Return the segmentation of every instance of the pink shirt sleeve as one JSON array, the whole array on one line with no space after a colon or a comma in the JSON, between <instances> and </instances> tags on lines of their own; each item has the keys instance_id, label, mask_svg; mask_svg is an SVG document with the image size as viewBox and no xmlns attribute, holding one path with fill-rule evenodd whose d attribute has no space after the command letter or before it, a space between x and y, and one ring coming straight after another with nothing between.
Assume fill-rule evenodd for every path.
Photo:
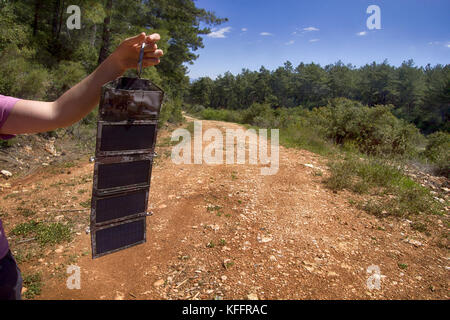
<instances>
[{"instance_id":1,"label":"pink shirt sleeve","mask_svg":"<svg viewBox=\"0 0 450 320\"><path fill-rule=\"evenodd\" d=\"M0 128L3 126L7 119L11 111L15 104L19 99L13 97L0 95ZM15 136L11 135L1 135L0 133L0 139L9 139Z\"/></svg>"},{"instance_id":2,"label":"pink shirt sleeve","mask_svg":"<svg viewBox=\"0 0 450 320\"><path fill-rule=\"evenodd\" d=\"M0 95L0 129L6 121L11 111L15 104L19 99L7 96ZM2 225L2 221L0 219L0 260L8 253L9 247L7 239ZM0 139L8 139L14 137L13 135L0 135Z\"/></svg>"}]
</instances>

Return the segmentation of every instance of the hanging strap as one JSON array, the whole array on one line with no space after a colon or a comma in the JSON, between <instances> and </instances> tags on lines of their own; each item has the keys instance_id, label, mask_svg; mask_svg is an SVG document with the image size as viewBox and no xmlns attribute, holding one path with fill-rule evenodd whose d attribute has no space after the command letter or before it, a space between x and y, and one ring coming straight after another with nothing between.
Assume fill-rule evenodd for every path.
<instances>
[{"instance_id":1,"label":"hanging strap","mask_svg":"<svg viewBox=\"0 0 450 320\"><path fill-rule=\"evenodd\" d=\"M140 50L139 61L138 60L137 73L139 79L141 76L143 60L144 54L145 42L143 42Z\"/></svg>"}]
</instances>

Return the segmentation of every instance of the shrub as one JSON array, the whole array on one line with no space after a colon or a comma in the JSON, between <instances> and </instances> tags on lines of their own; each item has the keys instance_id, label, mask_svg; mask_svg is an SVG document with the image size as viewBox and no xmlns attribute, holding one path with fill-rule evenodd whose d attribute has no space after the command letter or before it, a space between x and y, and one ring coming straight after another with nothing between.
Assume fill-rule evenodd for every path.
<instances>
[{"instance_id":1,"label":"shrub","mask_svg":"<svg viewBox=\"0 0 450 320\"><path fill-rule=\"evenodd\" d=\"M373 155L382 155L411 156L417 153L416 146L423 137L417 128L401 119L396 118L391 112L392 106L383 106L379 105L372 107L363 106L361 103L343 98L340 98L331 100L326 107L316 108L313 111L310 119L314 125L324 132L327 137L331 139L337 144L342 144L355 142L361 152Z\"/></svg>"},{"instance_id":2,"label":"shrub","mask_svg":"<svg viewBox=\"0 0 450 320\"><path fill-rule=\"evenodd\" d=\"M241 122L246 124L257 125L255 119L256 118L258 118L260 122L262 118L263 119L272 119L273 117L272 111L269 104L265 104L253 103L250 107L242 111L242 118Z\"/></svg>"},{"instance_id":3,"label":"shrub","mask_svg":"<svg viewBox=\"0 0 450 320\"><path fill-rule=\"evenodd\" d=\"M52 76L53 77L51 94L50 92L49 97L52 100L56 99L65 92L80 81L86 76L85 70L82 64L78 62L68 61L61 61L56 68L52 72Z\"/></svg>"},{"instance_id":4,"label":"shrub","mask_svg":"<svg viewBox=\"0 0 450 320\"><path fill-rule=\"evenodd\" d=\"M205 109L206 108L202 105L195 104L191 106L190 105L187 109L187 112L192 114L194 115L201 114Z\"/></svg>"},{"instance_id":5,"label":"shrub","mask_svg":"<svg viewBox=\"0 0 450 320\"><path fill-rule=\"evenodd\" d=\"M209 120L215 120L231 122L235 122L242 123L242 118L239 112L234 110L222 109L217 109L207 108L202 111L200 115L202 119Z\"/></svg>"},{"instance_id":6,"label":"shrub","mask_svg":"<svg viewBox=\"0 0 450 320\"><path fill-rule=\"evenodd\" d=\"M424 154L427 158L437 166L437 173L450 177L450 134L445 132L435 132L427 137L427 144L425 149Z\"/></svg>"},{"instance_id":7,"label":"shrub","mask_svg":"<svg viewBox=\"0 0 450 320\"><path fill-rule=\"evenodd\" d=\"M163 104L161 110L160 117L159 115L158 125L159 127L166 123L167 122L178 124L183 122L184 118L182 114L181 103L181 101L174 99L167 99Z\"/></svg>"},{"instance_id":8,"label":"shrub","mask_svg":"<svg viewBox=\"0 0 450 320\"><path fill-rule=\"evenodd\" d=\"M0 92L5 95L9 95L25 99L42 99L46 96L47 90L50 84L49 75L46 69L36 64L29 58L32 54L32 52L18 49L15 45L11 45L0 52L0 74L8 76L0 76Z\"/></svg>"}]
</instances>

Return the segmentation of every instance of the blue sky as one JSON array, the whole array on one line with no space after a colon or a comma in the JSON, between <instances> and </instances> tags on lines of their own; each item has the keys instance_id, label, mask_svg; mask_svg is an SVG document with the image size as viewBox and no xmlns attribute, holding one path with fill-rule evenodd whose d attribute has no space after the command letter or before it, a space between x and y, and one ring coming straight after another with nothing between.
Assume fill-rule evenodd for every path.
<instances>
[{"instance_id":1,"label":"blue sky","mask_svg":"<svg viewBox=\"0 0 450 320\"><path fill-rule=\"evenodd\" d=\"M229 21L214 28L212 34L203 36L205 47L194 52L200 55L193 65L188 65L190 79L206 76L213 78L228 71L237 74L244 68L257 71L262 65L273 71L289 59L296 67L300 62L313 62L325 65L339 60L358 66L374 61L381 62L386 58L392 65L399 65L405 60L412 58L417 65L450 63L450 0L390 0L386 1L346 0L280 0L276 1L256 0L196 0L196 6L215 12L218 17L227 17ZM381 12L381 30L369 30L365 23L371 14L365 13L369 5L378 5Z\"/></svg>"}]
</instances>

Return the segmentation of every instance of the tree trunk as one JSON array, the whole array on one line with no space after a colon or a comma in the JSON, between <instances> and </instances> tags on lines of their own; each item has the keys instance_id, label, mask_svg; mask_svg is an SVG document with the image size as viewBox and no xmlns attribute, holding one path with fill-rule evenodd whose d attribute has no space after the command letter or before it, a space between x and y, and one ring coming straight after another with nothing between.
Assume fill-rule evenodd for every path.
<instances>
[{"instance_id":1,"label":"tree trunk","mask_svg":"<svg viewBox=\"0 0 450 320\"><path fill-rule=\"evenodd\" d=\"M33 36L36 36L38 28L39 16L39 11L42 3L41 0L35 0L35 10L34 14L33 31Z\"/></svg>"},{"instance_id":2,"label":"tree trunk","mask_svg":"<svg viewBox=\"0 0 450 320\"><path fill-rule=\"evenodd\" d=\"M56 37L58 30L58 26L59 18L60 14L61 0L54 0L54 5L52 21L52 36L55 37Z\"/></svg>"},{"instance_id":3,"label":"tree trunk","mask_svg":"<svg viewBox=\"0 0 450 320\"><path fill-rule=\"evenodd\" d=\"M59 16L59 22L56 38L59 39L59 36L61 31L63 19L64 9L65 5L64 0L62 1L61 10Z\"/></svg>"},{"instance_id":4,"label":"tree trunk","mask_svg":"<svg viewBox=\"0 0 450 320\"><path fill-rule=\"evenodd\" d=\"M97 26L94 22L92 29L93 27L93 31L90 45L92 46L90 47L94 47L95 45L96 36L97 30Z\"/></svg>"},{"instance_id":5,"label":"tree trunk","mask_svg":"<svg viewBox=\"0 0 450 320\"><path fill-rule=\"evenodd\" d=\"M102 42L99 54L98 64L102 63L106 58L107 58L110 44L110 26L111 18L112 4L112 0L107 0L106 7L106 16L104 19L103 27Z\"/></svg>"}]
</instances>

